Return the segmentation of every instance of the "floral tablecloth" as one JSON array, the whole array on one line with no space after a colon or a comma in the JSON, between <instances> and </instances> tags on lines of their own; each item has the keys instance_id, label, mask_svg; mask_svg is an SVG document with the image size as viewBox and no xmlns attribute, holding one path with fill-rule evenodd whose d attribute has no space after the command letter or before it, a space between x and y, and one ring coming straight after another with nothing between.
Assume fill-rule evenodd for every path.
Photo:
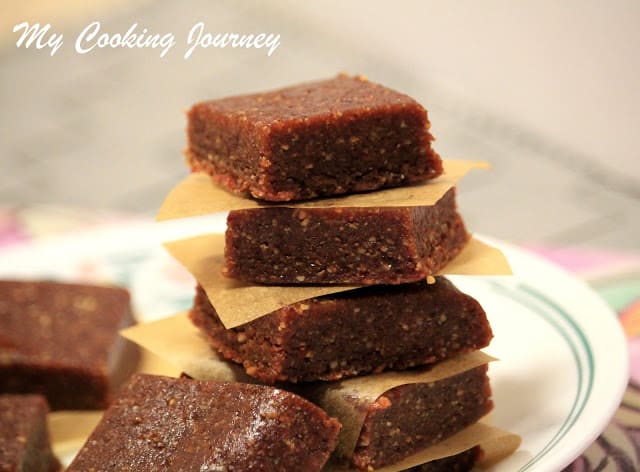
<instances>
[{"instance_id":1,"label":"floral tablecloth","mask_svg":"<svg viewBox=\"0 0 640 472\"><path fill-rule=\"evenodd\" d=\"M640 254L626 254L604 251L591 251L542 247L529 247L534 251L586 280L616 311L627 335L631 359L631 377L621 405L607 428L589 448L565 470L573 472L602 471L640 471ZM104 212L92 212L54 207L26 207L22 208L0 208L0 249L6 249L13 245L20 246L58 235L108 224L145 221L149 219L126 216Z\"/></svg>"}]
</instances>

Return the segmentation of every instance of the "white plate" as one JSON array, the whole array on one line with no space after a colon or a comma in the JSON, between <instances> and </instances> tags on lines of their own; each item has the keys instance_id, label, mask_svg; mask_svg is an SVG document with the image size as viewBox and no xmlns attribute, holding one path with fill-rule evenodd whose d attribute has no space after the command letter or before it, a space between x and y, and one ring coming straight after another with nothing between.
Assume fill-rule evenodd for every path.
<instances>
[{"instance_id":1,"label":"white plate","mask_svg":"<svg viewBox=\"0 0 640 472\"><path fill-rule=\"evenodd\" d=\"M488 314L495 336L488 351L502 360L493 364L490 369L495 405L492 420L495 425L521 435L524 442L518 452L493 468L492 472L537 471L558 472L580 454L602 431L618 406L627 383L628 373L627 343L615 315L601 299L585 285L554 266L514 247L493 241L505 252L517 275L513 277L451 277L456 285L479 300ZM0 253L0 277L45 278L64 280L106 281L127 285L132 290L134 305L142 321L156 319L188 308L192 301L194 283L188 274L171 259L160 246L161 241L205 231L223 231L225 219L219 215L169 223L131 225L104 229L51 240L43 243L12 247Z\"/></svg>"}]
</instances>

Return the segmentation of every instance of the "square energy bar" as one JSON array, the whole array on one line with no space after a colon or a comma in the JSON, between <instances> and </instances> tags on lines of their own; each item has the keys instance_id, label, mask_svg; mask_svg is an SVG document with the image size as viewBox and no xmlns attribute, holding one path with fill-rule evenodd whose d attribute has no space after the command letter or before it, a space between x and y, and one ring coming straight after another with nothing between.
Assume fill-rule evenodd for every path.
<instances>
[{"instance_id":1,"label":"square energy bar","mask_svg":"<svg viewBox=\"0 0 640 472\"><path fill-rule=\"evenodd\" d=\"M102 409L108 405L120 384L136 369L140 351L135 345L119 336L119 330L133 324L129 293L125 288L38 281L0 281L0 393L38 393L46 396L52 410Z\"/></svg>"},{"instance_id":2,"label":"square energy bar","mask_svg":"<svg viewBox=\"0 0 640 472\"><path fill-rule=\"evenodd\" d=\"M210 343L223 357L243 365L248 375L266 383L330 380L391 370L402 370L410 367L431 364L464 352L473 351L487 346L492 337L492 332L483 309L475 299L461 292L445 277L436 277L436 283L417 282L412 284L372 286L306 300L286 306L243 325L229 329L225 328L203 289L198 287L190 318L203 332Z\"/></svg>"},{"instance_id":3,"label":"square energy bar","mask_svg":"<svg viewBox=\"0 0 640 472\"><path fill-rule=\"evenodd\" d=\"M443 172L441 157L431 148L432 136L426 110L412 98L362 78L340 75L332 79L302 84L273 91L207 101L194 105L188 113L188 147L186 151L187 162L193 170L210 174L213 180L235 192L247 193L255 198L268 201L292 201L393 187L422 181L439 176Z\"/></svg>"},{"instance_id":4,"label":"square energy bar","mask_svg":"<svg viewBox=\"0 0 640 472\"><path fill-rule=\"evenodd\" d=\"M295 394L268 386L238 383L228 383L137 374L126 384L74 460L67 471L163 471L285 471L289 470L320 471L336 444L340 424L315 405Z\"/></svg>"},{"instance_id":5,"label":"square energy bar","mask_svg":"<svg viewBox=\"0 0 640 472\"><path fill-rule=\"evenodd\" d=\"M470 237L456 207L455 188L451 188L438 202L430 206L373 208L289 208L279 207L229 211L225 239L225 260L223 272L226 276L252 283L273 284L352 284L356 285L395 284L413 282L435 274L459 253Z\"/></svg>"}]
</instances>

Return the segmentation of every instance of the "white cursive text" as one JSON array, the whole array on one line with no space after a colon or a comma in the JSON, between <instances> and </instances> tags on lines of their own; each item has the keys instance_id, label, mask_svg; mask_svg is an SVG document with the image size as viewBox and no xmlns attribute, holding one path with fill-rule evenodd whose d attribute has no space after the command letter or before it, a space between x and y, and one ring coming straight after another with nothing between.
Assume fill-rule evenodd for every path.
<instances>
[{"instance_id":1,"label":"white cursive text","mask_svg":"<svg viewBox=\"0 0 640 472\"><path fill-rule=\"evenodd\" d=\"M267 33L253 34L222 33L214 34L204 32L204 22L197 22L191 29L188 35L187 41L188 47L183 58L188 59L197 47L206 48L224 48L228 46L235 48L244 48L267 49L267 55L271 56L280 44L280 34L265 34Z\"/></svg>"},{"instance_id":2,"label":"white cursive text","mask_svg":"<svg viewBox=\"0 0 640 472\"><path fill-rule=\"evenodd\" d=\"M35 23L30 27L27 21L14 25L13 32L23 29L25 30L16 42L16 47L21 47L24 42L26 48L29 48L35 41L35 49L42 49L46 47L51 48L50 55L53 56L63 44L63 35L61 34L52 33L46 41L45 41L44 37L52 26L49 23L41 27L39 23Z\"/></svg>"},{"instance_id":3,"label":"white cursive text","mask_svg":"<svg viewBox=\"0 0 640 472\"><path fill-rule=\"evenodd\" d=\"M137 33L136 30L139 24L135 23L122 35L117 33L110 35L106 33L99 34L101 26L99 20L89 24L78 36L75 43L75 49L80 54L85 54L93 50L95 47L102 48L108 47L113 48L161 48L160 57L164 57L171 48L176 44L174 35L171 32L161 36L160 34L148 34L147 28L143 28L141 32Z\"/></svg>"}]
</instances>

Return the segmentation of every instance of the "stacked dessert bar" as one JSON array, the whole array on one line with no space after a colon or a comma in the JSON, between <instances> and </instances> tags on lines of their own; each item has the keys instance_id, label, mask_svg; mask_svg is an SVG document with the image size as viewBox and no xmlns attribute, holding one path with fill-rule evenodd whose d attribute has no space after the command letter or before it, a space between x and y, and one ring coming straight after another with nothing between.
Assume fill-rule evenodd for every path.
<instances>
[{"instance_id":1,"label":"stacked dessert bar","mask_svg":"<svg viewBox=\"0 0 640 472\"><path fill-rule=\"evenodd\" d=\"M358 192L376 194L390 187L408 186L439 177L443 171L442 161L432 147L426 110L409 97L359 77L344 76L269 92L198 103L189 112L187 160L193 171L204 172L224 188L265 203L259 207L228 212L223 273L246 284L269 285L285 292L298 285L355 286L360 288L305 299L281 307L247 323L231 327L225 325L203 287L199 286L190 316L217 352L227 359L244 366L247 374L265 384L277 384L301 392L340 418L341 411L363 412L356 435L338 447L336 459L362 470L373 470L397 462L474 424L493 407L485 360L468 365L452 375L395 386L372 398L366 398L364 385L374 375L416 369L423 374L488 345L492 335L485 313L476 300L458 290L447 278L435 275L462 250L470 237L456 207L454 187L432 205L399 207L299 206L298 201L345 196ZM477 450L459 456L460 463L473 463Z\"/></svg>"}]
</instances>

